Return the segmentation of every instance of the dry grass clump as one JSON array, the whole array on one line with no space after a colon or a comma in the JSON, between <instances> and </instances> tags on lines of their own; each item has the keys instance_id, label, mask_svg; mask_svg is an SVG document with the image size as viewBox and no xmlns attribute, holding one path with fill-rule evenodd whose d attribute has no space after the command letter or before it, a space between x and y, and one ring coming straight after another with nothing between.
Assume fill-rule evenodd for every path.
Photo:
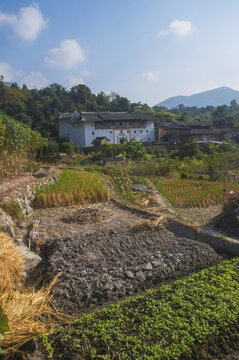
<instances>
[{"instance_id":1,"label":"dry grass clump","mask_svg":"<svg viewBox=\"0 0 239 360\"><path fill-rule=\"evenodd\" d=\"M167 218L166 215L162 215L157 218L153 220L149 220L141 222L133 226L129 231L131 233L136 233L150 231L157 231L163 229L167 222Z\"/></svg>"},{"instance_id":2,"label":"dry grass clump","mask_svg":"<svg viewBox=\"0 0 239 360\"><path fill-rule=\"evenodd\" d=\"M67 170L65 169L59 179L54 184L46 185L41 187L36 190L35 207L40 208L52 207L59 206L68 206L76 204L90 203L94 203L104 201L108 201L110 198L110 194L107 186L103 183L101 175L84 171L79 171Z\"/></svg>"},{"instance_id":3,"label":"dry grass clump","mask_svg":"<svg viewBox=\"0 0 239 360\"><path fill-rule=\"evenodd\" d=\"M1 245L0 258L0 270L1 274L0 281L0 303L4 312L8 316L9 326L9 331L4 334L4 338L3 347L14 352L18 350L22 345L41 334L45 331L49 332L53 327L53 316L57 315L57 310L50 305L51 297L50 290L57 280L56 277L48 287L43 287L38 292L31 288L26 288L23 283L22 273L24 262L22 256L9 238L7 234L0 233L0 241Z\"/></svg>"},{"instance_id":4,"label":"dry grass clump","mask_svg":"<svg viewBox=\"0 0 239 360\"><path fill-rule=\"evenodd\" d=\"M22 279L22 272L24 261L19 251L15 248L13 244L9 238L5 233L0 233L0 245L1 243L0 252L0 275L1 273L0 282L0 297L12 287L16 288L19 284Z\"/></svg>"},{"instance_id":5,"label":"dry grass clump","mask_svg":"<svg viewBox=\"0 0 239 360\"><path fill-rule=\"evenodd\" d=\"M149 195L145 198L144 198L139 201L139 205L144 206L149 206L150 204L157 203L158 201L158 200L157 196L151 195Z\"/></svg>"}]
</instances>

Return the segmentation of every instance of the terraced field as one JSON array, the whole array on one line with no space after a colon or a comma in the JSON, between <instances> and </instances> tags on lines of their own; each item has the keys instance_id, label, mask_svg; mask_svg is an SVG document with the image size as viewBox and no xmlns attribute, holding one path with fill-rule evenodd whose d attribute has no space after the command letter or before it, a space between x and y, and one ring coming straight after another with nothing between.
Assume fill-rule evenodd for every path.
<instances>
[{"instance_id":1,"label":"terraced field","mask_svg":"<svg viewBox=\"0 0 239 360\"><path fill-rule=\"evenodd\" d=\"M233 348L238 350L239 338L239 257L234 259L221 262L220 264L204 270L185 279L176 281L169 285L165 285L156 290L149 290L142 296L131 297L121 302L92 314L84 315L79 319L75 320L74 324L56 329L55 334L45 341L48 351L53 359L118 359L130 360L141 359L156 359L160 360L181 359L220 359L224 354L232 352Z\"/></svg>"}]
</instances>

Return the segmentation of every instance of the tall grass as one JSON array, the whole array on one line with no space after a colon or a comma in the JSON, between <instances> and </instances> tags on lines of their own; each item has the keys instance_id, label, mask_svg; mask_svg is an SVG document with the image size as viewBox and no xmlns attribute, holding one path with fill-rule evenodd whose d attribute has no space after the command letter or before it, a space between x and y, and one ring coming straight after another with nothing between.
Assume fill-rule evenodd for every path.
<instances>
[{"instance_id":1,"label":"tall grass","mask_svg":"<svg viewBox=\"0 0 239 360\"><path fill-rule=\"evenodd\" d=\"M3 347L12 352L16 351L24 344L30 340L41 334L45 331L49 332L54 325L53 322L53 318L56 314L56 310L50 305L51 298L50 291L55 282L55 280L48 286L36 291L31 288L26 288L24 285L22 275L24 261L19 251L6 234L0 232L0 241L1 245L0 256L0 301L2 308L8 319L9 331L5 332L4 337Z\"/></svg>"},{"instance_id":2,"label":"tall grass","mask_svg":"<svg viewBox=\"0 0 239 360\"><path fill-rule=\"evenodd\" d=\"M156 186L160 193L168 199L172 206L177 207L208 207L206 206L221 204L223 201L225 196L224 187L223 183L215 182L200 181L186 180L175 180L171 179L169 180L157 181ZM233 187L238 188L238 185Z\"/></svg>"},{"instance_id":3,"label":"tall grass","mask_svg":"<svg viewBox=\"0 0 239 360\"><path fill-rule=\"evenodd\" d=\"M108 201L110 197L109 191L106 185L103 183L101 175L96 173L92 173L85 171L73 171L64 169L62 174L57 182L53 184L47 185L40 187L36 190L35 207L40 208L59 206L67 206L76 204L81 203L93 203L103 201Z\"/></svg>"}]
</instances>

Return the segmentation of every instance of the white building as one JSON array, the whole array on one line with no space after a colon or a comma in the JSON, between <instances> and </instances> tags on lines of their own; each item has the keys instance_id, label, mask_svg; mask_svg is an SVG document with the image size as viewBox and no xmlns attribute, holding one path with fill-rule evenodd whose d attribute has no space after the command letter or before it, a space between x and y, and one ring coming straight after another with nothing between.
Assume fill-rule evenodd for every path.
<instances>
[{"instance_id":1,"label":"white building","mask_svg":"<svg viewBox=\"0 0 239 360\"><path fill-rule=\"evenodd\" d=\"M130 139L134 138L138 141L147 142L154 142L154 121L158 118L152 115L145 115L136 113L124 112L75 112L73 113L64 113L60 115L59 120L60 121L59 132L60 137L66 137L68 140L81 147L88 147L93 146L93 141L98 138L106 137L112 144L122 144L125 138Z\"/></svg>"}]
</instances>

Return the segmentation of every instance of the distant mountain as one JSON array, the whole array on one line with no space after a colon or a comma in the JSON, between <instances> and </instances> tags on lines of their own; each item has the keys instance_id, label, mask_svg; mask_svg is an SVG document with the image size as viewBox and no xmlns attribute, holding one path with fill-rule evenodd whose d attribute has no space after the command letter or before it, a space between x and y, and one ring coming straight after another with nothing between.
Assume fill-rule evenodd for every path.
<instances>
[{"instance_id":1,"label":"distant mountain","mask_svg":"<svg viewBox=\"0 0 239 360\"><path fill-rule=\"evenodd\" d=\"M221 87L207 91L199 93L189 96L177 96L169 98L159 103L154 106L163 106L168 108L168 109L176 107L181 104L188 106L204 107L212 105L213 106L226 105L230 105L230 102L235 99L239 105L239 91L223 86L225 87Z\"/></svg>"}]
</instances>

